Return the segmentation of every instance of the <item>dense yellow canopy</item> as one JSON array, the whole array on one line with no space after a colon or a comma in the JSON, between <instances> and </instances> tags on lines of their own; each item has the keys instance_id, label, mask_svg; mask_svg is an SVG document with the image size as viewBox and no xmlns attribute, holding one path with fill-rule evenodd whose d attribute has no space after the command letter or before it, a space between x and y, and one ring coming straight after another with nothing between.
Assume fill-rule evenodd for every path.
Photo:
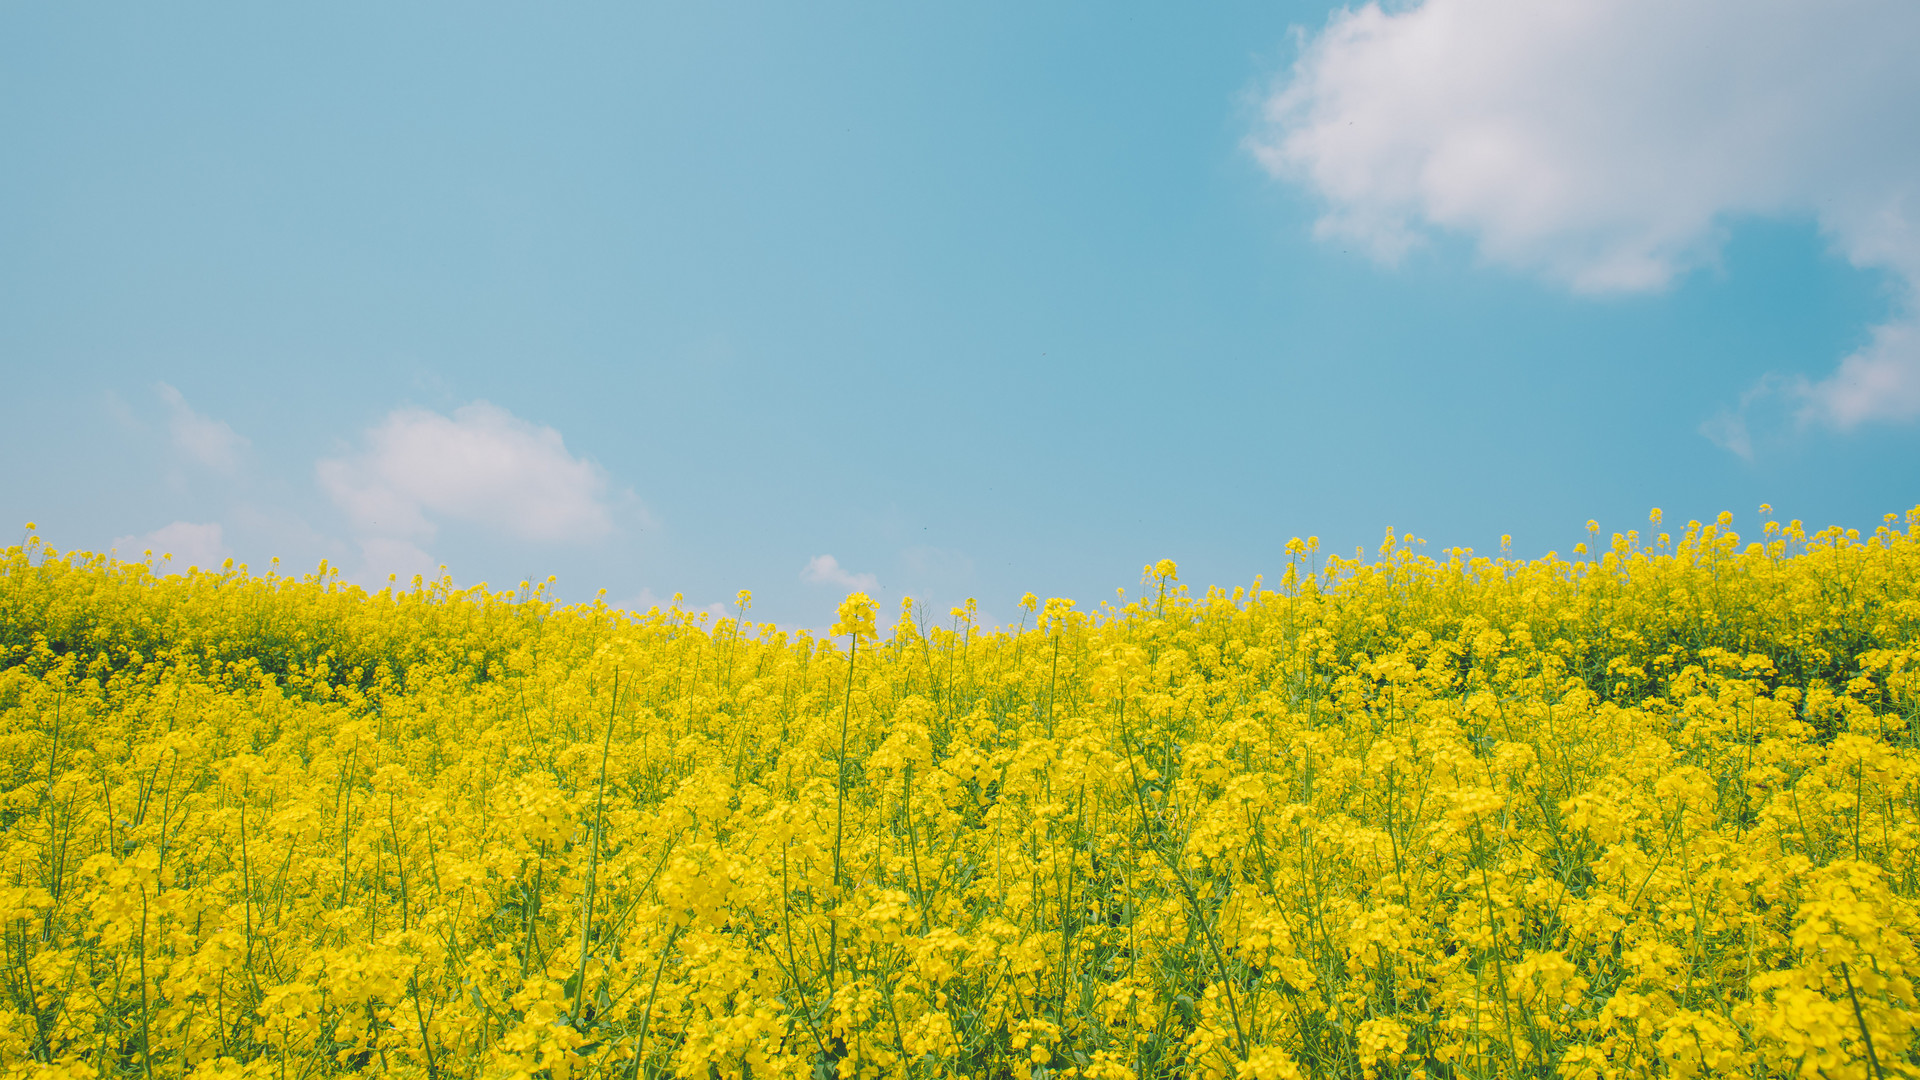
<instances>
[{"instance_id":1,"label":"dense yellow canopy","mask_svg":"<svg viewBox=\"0 0 1920 1080\"><path fill-rule=\"evenodd\" d=\"M859 638L814 637L736 618L552 603L542 586L502 594L437 582L369 594L326 571L297 579L230 568L181 574L27 543L0 558L0 1059L6 1076L329 1076L357 1070L407 1077L896 1076L1092 1077L1913 1075L1919 829L1920 516L1867 535L1771 528L1755 543L1702 523L1647 545L1622 535L1573 561L1490 559L1392 537L1373 560L1327 558L1296 542L1280 585L1189 594L1162 560L1132 603L1027 605L1026 625L994 629L909 608L886 634L861 596L841 616Z\"/></svg>"}]
</instances>

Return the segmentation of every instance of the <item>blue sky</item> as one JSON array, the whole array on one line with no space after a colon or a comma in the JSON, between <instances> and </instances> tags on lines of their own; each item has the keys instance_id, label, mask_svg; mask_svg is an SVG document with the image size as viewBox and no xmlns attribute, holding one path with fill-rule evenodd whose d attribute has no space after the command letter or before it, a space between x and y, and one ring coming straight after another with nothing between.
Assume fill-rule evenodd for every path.
<instances>
[{"instance_id":1,"label":"blue sky","mask_svg":"<svg viewBox=\"0 0 1920 1080\"><path fill-rule=\"evenodd\" d=\"M445 562L461 583L558 574L563 596L715 604L751 587L758 617L816 625L851 584L1010 618L1022 591L1097 602L1165 556L1195 585L1278 576L1289 536L1370 549L1389 524L1444 546L1568 551L1593 517L1608 531L1732 510L1747 529L1761 501L1810 524L1863 526L1920 502L1920 363L1912 285L1920 272L1920 84L1897 58L1920 49L1920 24L1900 3L1702 5L1644 49L1659 4L1574 2L1585 22L1516 19L1501 0L1433 0L1353 13L1322 4L578 5L562 13L517 6L0 8L0 454L0 509L63 548L147 547L305 569L326 557L367 582Z\"/></svg>"}]
</instances>

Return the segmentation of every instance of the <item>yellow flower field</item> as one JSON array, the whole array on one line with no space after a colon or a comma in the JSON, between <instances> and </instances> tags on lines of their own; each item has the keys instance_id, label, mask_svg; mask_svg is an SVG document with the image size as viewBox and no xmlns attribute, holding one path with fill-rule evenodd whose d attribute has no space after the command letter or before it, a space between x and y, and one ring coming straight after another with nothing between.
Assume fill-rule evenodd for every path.
<instances>
[{"instance_id":1,"label":"yellow flower field","mask_svg":"<svg viewBox=\"0 0 1920 1080\"><path fill-rule=\"evenodd\" d=\"M296 578L232 568L179 574L28 542L0 556L0 1074L10 1077L921 1077L1886 1077L1919 1075L1920 871L1920 509L1870 534L1771 525L1752 543L1718 523L1602 539L1568 559L1493 559L1392 536L1367 560L1329 557L1296 540L1280 580L1191 595L1162 561L1132 595L1098 605L1028 598L1019 627L975 626L971 608L882 620L857 593L825 637L732 618L551 603L544 585L497 593L428 581L368 594L327 570Z\"/></svg>"}]
</instances>

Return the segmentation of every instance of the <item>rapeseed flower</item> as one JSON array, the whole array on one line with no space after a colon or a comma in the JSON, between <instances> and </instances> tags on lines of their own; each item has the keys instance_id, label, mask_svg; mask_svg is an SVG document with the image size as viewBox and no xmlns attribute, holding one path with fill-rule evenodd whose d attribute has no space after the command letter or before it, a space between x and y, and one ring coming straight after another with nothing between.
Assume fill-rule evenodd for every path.
<instances>
[{"instance_id":1,"label":"rapeseed flower","mask_svg":"<svg viewBox=\"0 0 1920 1080\"><path fill-rule=\"evenodd\" d=\"M300 578L50 550L34 533L0 559L0 1077L818 1077L1331 1077L1912 1076L1920 1073L1920 803L1920 507L1866 535L1771 522L1747 545L1723 515L1643 547L1637 529L1532 562L1456 549L1429 556L1415 537L1390 531L1375 557L1320 556L1318 539L1289 541L1281 586L1188 591L1171 559L1144 565L1142 596L1085 607L1027 594L1017 627L982 626L973 600L924 626L910 601L884 638L871 597L849 595L826 637L752 622L744 589L730 614L556 603L552 577L505 592L456 588L446 573L366 594L326 566Z\"/></svg>"}]
</instances>

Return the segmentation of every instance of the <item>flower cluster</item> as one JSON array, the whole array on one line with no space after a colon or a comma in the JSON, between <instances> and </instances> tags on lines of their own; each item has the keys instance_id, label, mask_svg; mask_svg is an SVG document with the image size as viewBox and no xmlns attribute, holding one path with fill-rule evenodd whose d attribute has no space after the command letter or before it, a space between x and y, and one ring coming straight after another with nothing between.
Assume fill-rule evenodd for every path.
<instances>
[{"instance_id":1,"label":"flower cluster","mask_svg":"<svg viewBox=\"0 0 1920 1080\"><path fill-rule=\"evenodd\" d=\"M1138 599L1089 607L1028 597L1020 626L979 626L971 603L939 621L909 603L889 631L858 593L823 637L729 616L556 603L544 585L459 590L446 578L366 593L327 569L297 578L231 566L182 574L27 542L0 557L0 1077L322 1077L358 1072L418 1078L883 1077L1118 1078L1920 1076L1920 744L1920 509L1872 534L1772 525L1746 543L1722 519L1643 541L1636 531L1536 561L1441 551L1391 533L1375 557L1344 559L1294 541L1280 582L1191 594L1168 559L1147 567Z\"/></svg>"}]
</instances>

